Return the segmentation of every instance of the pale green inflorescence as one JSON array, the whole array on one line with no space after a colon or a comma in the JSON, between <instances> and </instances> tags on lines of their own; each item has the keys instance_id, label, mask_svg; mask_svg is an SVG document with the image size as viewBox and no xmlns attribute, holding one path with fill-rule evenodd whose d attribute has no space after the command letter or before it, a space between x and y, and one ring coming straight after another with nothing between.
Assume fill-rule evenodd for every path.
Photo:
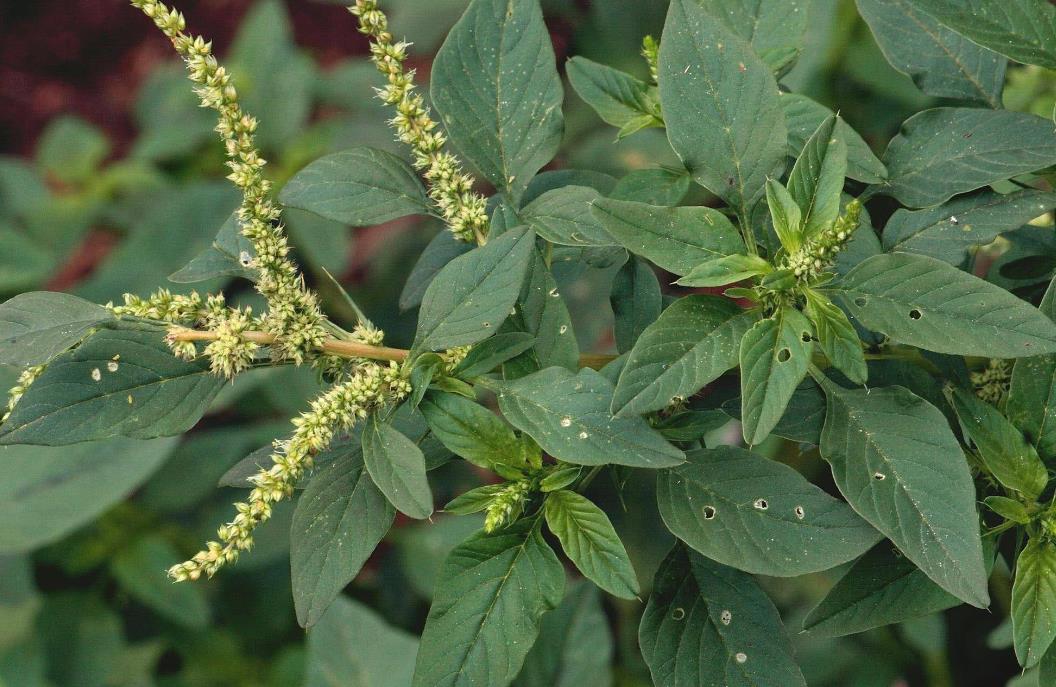
<instances>
[{"instance_id":1,"label":"pale green inflorescence","mask_svg":"<svg viewBox=\"0 0 1056 687\"><path fill-rule=\"evenodd\" d=\"M486 199L473 191L473 178L464 172L458 159L443 148L447 138L437 128L421 95L415 91L414 81L415 71L404 67L409 43L395 41L388 29L387 19L375 0L359 0L348 9L359 18L359 30L371 39L371 59L387 80L387 85L378 90L378 97L397 111L390 123L400 141L411 147L414 165L429 183L429 193L453 235L460 240L485 243L489 226Z\"/></svg>"},{"instance_id":2,"label":"pale green inflorescence","mask_svg":"<svg viewBox=\"0 0 1056 687\"><path fill-rule=\"evenodd\" d=\"M509 483L493 497L486 509L484 528L485 532L492 532L512 522L522 513L531 491L531 482L527 480L519 480Z\"/></svg>"},{"instance_id":3,"label":"pale green inflorescence","mask_svg":"<svg viewBox=\"0 0 1056 687\"><path fill-rule=\"evenodd\" d=\"M860 224L861 204L856 198L848 203L843 214L825 230L805 243L800 250L787 256L781 267L792 271L801 282L808 283L815 279L830 266L839 252Z\"/></svg>"},{"instance_id":4,"label":"pale green inflorescence","mask_svg":"<svg viewBox=\"0 0 1056 687\"><path fill-rule=\"evenodd\" d=\"M5 422L11 414L21 398L32 384L43 372L46 366L42 365L28 367L21 373L15 385L8 392L9 398L6 409L0 419L0 423Z\"/></svg>"}]
</instances>

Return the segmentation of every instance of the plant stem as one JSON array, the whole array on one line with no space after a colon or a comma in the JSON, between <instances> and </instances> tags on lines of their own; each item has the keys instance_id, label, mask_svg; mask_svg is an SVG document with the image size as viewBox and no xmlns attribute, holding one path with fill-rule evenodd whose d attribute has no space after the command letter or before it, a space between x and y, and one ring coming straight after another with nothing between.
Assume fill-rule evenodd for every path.
<instances>
[{"instance_id":1,"label":"plant stem","mask_svg":"<svg viewBox=\"0 0 1056 687\"><path fill-rule=\"evenodd\" d=\"M340 356L402 362L407 358L409 351L405 349L378 346L332 338L325 338L319 348L325 353ZM213 341L219 336L215 332L183 328L170 331L169 338L174 341ZM582 354L579 361L580 367L599 369L617 357L609 354ZM247 340L262 345L272 345L276 340L272 334L260 331L247 331L242 336Z\"/></svg>"}]
</instances>

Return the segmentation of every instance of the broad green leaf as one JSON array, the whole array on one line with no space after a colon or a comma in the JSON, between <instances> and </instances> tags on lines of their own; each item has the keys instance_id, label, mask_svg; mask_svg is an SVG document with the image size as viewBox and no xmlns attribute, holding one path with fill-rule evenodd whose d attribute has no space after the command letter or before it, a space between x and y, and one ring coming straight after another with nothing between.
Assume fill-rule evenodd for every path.
<instances>
[{"instance_id":1,"label":"broad green leaf","mask_svg":"<svg viewBox=\"0 0 1056 687\"><path fill-rule=\"evenodd\" d=\"M423 452L415 443L389 424L373 416L364 431L362 440L363 460L370 477L385 496L398 510L411 517L421 519L429 517L433 511L433 499L426 474L426 466Z\"/></svg>"},{"instance_id":2,"label":"broad green leaf","mask_svg":"<svg viewBox=\"0 0 1056 687\"><path fill-rule=\"evenodd\" d=\"M673 0L670 5L661 43L659 61L659 84L668 136L673 149L698 182L724 200L743 218L750 218L753 205L763 197L766 178L779 176L785 167L786 133L777 84L769 66L753 53L747 42L710 13L696 0Z\"/></svg>"},{"instance_id":3,"label":"broad green leaf","mask_svg":"<svg viewBox=\"0 0 1056 687\"><path fill-rule=\"evenodd\" d=\"M830 496L809 482L793 468L737 447L721 446L713 450L688 451L687 464L659 473L657 495L660 512L668 529L694 549L715 561L749 573L783 577L791 577L832 568L858 557L877 542L881 535L844 503Z\"/></svg>"},{"instance_id":4,"label":"broad green leaf","mask_svg":"<svg viewBox=\"0 0 1056 687\"><path fill-rule=\"evenodd\" d=\"M520 196L534 174L553 158L561 142L563 131L562 103L564 94L548 32L537 0L474 0L450 33L435 58L430 82L432 100L453 143L496 187L508 190L515 200Z\"/></svg>"},{"instance_id":5,"label":"broad green leaf","mask_svg":"<svg viewBox=\"0 0 1056 687\"><path fill-rule=\"evenodd\" d=\"M530 435L548 453L560 460L579 465L596 465L615 464L650 468L669 467L684 462L683 453L668 443L640 417L612 417L609 411L613 393L613 385L599 373L586 368L575 374L563 368L552 367L511 382L490 382L497 390L500 409L511 424Z\"/></svg>"},{"instance_id":6,"label":"broad green leaf","mask_svg":"<svg viewBox=\"0 0 1056 687\"><path fill-rule=\"evenodd\" d=\"M200 253L181 269L168 276L168 280L177 283L196 283L222 277L240 277L250 280L255 280L258 274L250 267L249 262L255 255L252 243L241 234L240 223L237 213L233 213L221 227L211 246Z\"/></svg>"},{"instance_id":7,"label":"broad green leaf","mask_svg":"<svg viewBox=\"0 0 1056 687\"><path fill-rule=\"evenodd\" d=\"M535 344L535 339L529 334L522 332L511 332L498 334L474 346L465 357L452 371L452 375L467 378L477 377L489 373L505 362L530 349Z\"/></svg>"},{"instance_id":8,"label":"broad green leaf","mask_svg":"<svg viewBox=\"0 0 1056 687\"><path fill-rule=\"evenodd\" d=\"M444 511L458 515L465 515L482 512L491 504L496 496L504 491L507 485L499 483L480 486L465 492L444 505Z\"/></svg>"},{"instance_id":9,"label":"broad green leaf","mask_svg":"<svg viewBox=\"0 0 1056 687\"><path fill-rule=\"evenodd\" d=\"M634 201L656 206L676 206L687 196L691 182L689 174L684 170L672 170L664 168L635 169L622 177L607 196L615 200Z\"/></svg>"},{"instance_id":10,"label":"broad green leaf","mask_svg":"<svg viewBox=\"0 0 1056 687\"><path fill-rule=\"evenodd\" d=\"M535 238L533 233L510 231L490 241L484 246L452 260L440 270L427 289L422 301L414 348L421 350L439 350L476 343L495 333L508 316L521 291L525 276L532 258Z\"/></svg>"},{"instance_id":11,"label":"broad green leaf","mask_svg":"<svg viewBox=\"0 0 1056 687\"><path fill-rule=\"evenodd\" d=\"M149 535L139 539L117 553L110 562L110 569L121 588L131 596L169 621L186 628L202 630L209 622L210 608L200 586L172 584L166 573L167 568L180 558L180 553L163 538L157 535Z\"/></svg>"},{"instance_id":12,"label":"broad green leaf","mask_svg":"<svg viewBox=\"0 0 1056 687\"><path fill-rule=\"evenodd\" d=\"M822 122L805 144L789 176L788 191L802 211L803 224L802 233L809 240L831 226L840 214L841 196L847 172L847 147L843 140L839 126L841 119L837 114Z\"/></svg>"},{"instance_id":13,"label":"broad green leaf","mask_svg":"<svg viewBox=\"0 0 1056 687\"><path fill-rule=\"evenodd\" d=\"M885 541L878 544L854 563L803 621L803 628L813 635L832 637L852 634L914 618L922 617L961 605L962 601L941 588L890 543Z\"/></svg>"},{"instance_id":14,"label":"broad green leaf","mask_svg":"<svg viewBox=\"0 0 1056 687\"><path fill-rule=\"evenodd\" d=\"M98 331L77 348L54 359L22 398L0 431L0 444L26 444L61 445L118 436L142 439L180 434L196 423L225 382L210 372L208 360L184 361L175 357L165 341L166 328L128 322L119 329Z\"/></svg>"},{"instance_id":15,"label":"broad green leaf","mask_svg":"<svg viewBox=\"0 0 1056 687\"><path fill-rule=\"evenodd\" d=\"M963 263L971 246L988 244L1001 233L1016 229L1056 207L1056 194L1037 190L1024 190L1002 195L989 189L974 194L957 197L940 206L914 211L899 209L889 219L883 231L883 245L886 252L898 251L923 254L956 265Z\"/></svg>"},{"instance_id":16,"label":"broad green leaf","mask_svg":"<svg viewBox=\"0 0 1056 687\"><path fill-rule=\"evenodd\" d=\"M891 65L911 78L922 91L933 96L975 101L993 108L1002 108L1001 96L1007 60L996 53L973 43L918 9L922 3L911 0L857 0L858 11L869 26L880 48Z\"/></svg>"},{"instance_id":17,"label":"broad green leaf","mask_svg":"<svg viewBox=\"0 0 1056 687\"><path fill-rule=\"evenodd\" d=\"M593 584L583 580L568 584L564 599L556 609L544 615L538 639L526 659L513 687L582 687L586 685L601 687L612 687L611 665L614 648L610 625L601 604L600 594Z\"/></svg>"},{"instance_id":18,"label":"broad green leaf","mask_svg":"<svg viewBox=\"0 0 1056 687\"><path fill-rule=\"evenodd\" d=\"M1036 448L1043 459L1050 460L1056 457L1056 355L1051 354L1042 356L1034 356L1017 359L1014 364L1005 412L1014 425L1024 432ZM1041 302L1040 309L1049 319L1056 319L1056 287L1051 283Z\"/></svg>"},{"instance_id":19,"label":"broad green leaf","mask_svg":"<svg viewBox=\"0 0 1056 687\"><path fill-rule=\"evenodd\" d=\"M900 132L890 143L883 156L890 178L878 189L910 207L927 207L944 202L956 194L971 191L996 182L1056 164L1056 134L1051 121L1028 113L972 108L935 108L918 113L904 123Z\"/></svg>"},{"instance_id":20,"label":"broad green leaf","mask_svg":"<svg viewBox=\"0 0 1056 687\"><path fill-rule=\"evenodd\" d=\"M992 406L982 401L972 393L954 387L951 392L951 402L966 432L978 450L979 455L986 467L1001 484L1008 488L1019 492L1029 499L1036 499L1046 487L1048 480L1048 472L1033 446L1025 438L1022 433Z\"/></svg>"},{"instance_id":21,"label":"broad green leaf","mask_svg":"<svg viewBox=\"0 0 1056 687\"><path fill-rule=\"evenodd\" d=\"M989 509L1003 518L1019 524L1026 525L1031 521L1032 517L1025 504L1016 499L1002 496L989 496L982 500Z\"/></svg>"},{"instance_id":22,"label":"broad green leaf","mask_svg":"<svg viewBox=\"0 0 1056 687\"><path fill-rule=\"evenodd\" d=\"M94 328L114 320L113 315L105 308L68 294L51 292L31 292L18 295L0 305L0 364L27 367L44 363L80 341Z\"/></svg>"},{"instance_id":23,"label":"broad green leaf","mask_svg":"<svg viewBox=\"0 0 1056 687\"><path fill-rule=\"evenodd\" d=\"M571 316L563 298L559 292L555 279L539 251L535 250L529 264L527 276L513 312L505 326L506 330L524 332L534 337L535 341L531 350L512 360L513 364L526 359L532 370L551 366L559 366L574 370L578 368L579 348L573 328Z\"/></svg>"},{"instance_id":24,"label":"broad green leaf","mask_svg":"<svg viewBox=\"0 0 1056 687\"><path fill-rule=\"evenodd\" d=\"M406 162L390 153L366 147L358 147L324 156L310 163L291 178L282 189L278 199L285 206L305 210L345 225L356 226L370 226L380 224L406 215L431 213L431 202L421 181L413 168Z\"/></svg>"},{"instance_id":25,"label":"broad green leaf","mask_svg":"<svg viewBox=\"0 0 1056 687\"><path fill-rule=\"evenodd\" d=\"M805 687L806 683L794 659L791 646L776 608L751 576L716 563L678 544L672 551L656 573L653 589L639 627L639 643L656 687L680 687L692 685L721 685L725 687Z\"/></svg>"},{"instance_id":26,"label":"broad green leaf","mask_svg":"<svg viewBox=\"0 0 1056 687\"><path fill-rule=\"evenodd\" d=\"M441 269L454 259L472 250L472 244L457 240L449 231L441 230L430 242L419 257L406 281L400 296L399 303L400 310L407 310L420 305L427 289Z\"/></svg>"},{"instance_id":27,"label":"broad green leaf","mask_svg":"<svg viewBox=\"0 0 1056 687\"><path fill-rule=\"evenodd\" d=\"M519 448L519 442L512 429L491 411L465 397L450 393L432 392L423 400L420 409L425 417L434 436L451 451L479 467L490 468L497 463L516 464Z\"/></svg>"},{"instance_id":28,"label":"broad green leaf","mask_svg":"<svg viewBox=\"0 0 1056 687\"><path fill-rule=\"evenodd\" d=\"M999 358L1010 358L1056 352L1056 325L1035 308L1001 288L962 271L944 262L921 255L893 253L869 257L845 275L837 287L851 314L868 329L883 333L898 342L941 353Z\"/></svg>"},{"instance_id":29,"label":"broad green leaf","mask_svg":"<svg viewBox=\"0 0 1056 687\"><path fill-rule=\"evenodd\" d=\"M803 95L792 93L782 93L780 100L788 130L789 155L794 158L799 158L807 142L828 117L835 116L831 110ZM841 118L837 118L836 131L847 146L847 177L867 183L880 183L887 177L887 171L882 162L878 159L864 139Z\"/></svg>"},{"instance_id":30,"label":"broad green leaf","mask_svg":"<svg viewBox=\"0 0 1056 687\"><path fill-rule=\"evenodd\" d=\"M418 641L414 636L389 625L371 609L345 596L337 596L329 610L308 633L305 669L304 687L405 687L411 682L413 661L418 648Z\"/></svg>"},{"instance_id":31,"label":"broad green leaf","mask_svg":"<svg viewBox=\"0 0 1056 687\"><path fill-rule=\"evenodd\" d=\"M676 397L689 398L707 384L738 364L739 342L755 320L755 316L743 313L737 305L730 300L708 295L691 295L678 300L661 313L657 321L645 329L629 354L613 395L611 411L619 417L635 416L666 407Z\"/></svg>"},{"instance_id":32,"label":"broad green leaf","mask_svg":"<svg viewBox=\"0 0 1056 687\"><path fill-rule=\"evenodd\" d=\"M1023 63L1039 65L1051 69L1056 69L1056 9L1043 0L1003 0L999 4L986 0L908 0L917 8L932 15L946 26L976 43Z\"/></svg>"},{"instance_id":33,"label":"broad green leaf","mask_svg":"<svg viewBox=\"0 0 1056 687\"><path fill-rule=\"evenodd\" d=\"M610 303L614 316L614 324L613 331L618 351L622 353L631 349L643 331L660 316L662 308L662 294L655 272L646 262L636 256L632 257L615 275L610 296Z\"/></svg>"},{"instance_id":34,"label":"broad green leaf","mask_svg":"<svg viewBox=\"0 0 1056 687\"><path fill-rule=\"evenodd\" d=\"M591 205L601 197L600 193L592 188L581 186L567 186L548 191L526 205L520 213L525 223L542 238L552 243L571 246L607 246L616 245L616 241L605 231L591 213Z\"/></svg>"},{"instance_id":35,"label":"broad green leaf","mask_svg":"<svg viewBox=\"0 0 1056 687\"><path fill-rule=\"evenodd\" d=\"M726 216L713 208L703 207L659 207L631 201L623 201L601 198L593 204L594 215L610 235L630 252L642 256L664 269L679 275L686 274L699 264L711 259L744 252L745 247L738 231Z\"/></svg>"},{"instance_id":36,"label":"broad green leaf","mask_svg":"<svg viewBox=\"0 0 1056 687\"><path fill-rule=\"evenodd\" d=\"M616 178L606 173L587 169L565 168L539 172L529 183L524 195L521 200L522 206L526 206L548 191L563 188L569 186L575 186L592 188L602 195L607 196L612 192L617 183ZM501 208L504 212L513 210L507 199L501 199L497 204L496 210Z\"/></svg>"},{"instance_id":37,"label":"broad green leaf","mask_svg":"<svg viewBox=\"0 0 1056 687\"><path fill-rule=\"evenodd\" d=\"M111 146L104 133L84 120L72 115L62 115L52 120L41 135L37 146L36 161L43 171L63 184L82 184L87 182L111 151Z\"/></svg>"},{"instance_id":38,"label":"broad green leaf","mask_svg":"<svg viewBox=\"0 0 1056 687\"><path fill-rule=\"evenodd\" d=\"M316 460L318 465L298 500L292 520L290 541L291 579L298 622L305 627L315 625L345 586L353 580L391 526L396 512L368 475L359 444L355 442L322 454Z\"/></svg>"},{"instance_id":39,"label":"broad green leaf","mask_svg":"<svg viewBox=\"0 0 1056 687\"><path fill-rule=\"evenodd\" d=\"M548 494L545 503L545 516L548 527L559 540L567 556L585 576L607 592L621 598L634 599L640 590L634 570L623 544L605 513L587 498L573 491L561 490Z\"/></svg>"},{"instance_id":40,"label":"broad green leaf","mask_svg":"<svg viewBox=\"0 0 1056 687\"><path fill-rule=\"evenodd\" d=\"M785 413L775 427L771 430L771 434L802 443L816 445L820 442L820 434L823 426L826 409L826 404L824 394L813 380L808 377L794 391ZM734 419L740 419L742 403L739 396L724 402L721 410Z\"/></svg>"},{"instance_id":41,"label":"broad green leaf","mask_svg":"<svg viewBox=\"0 0 1056 687\"><path fill-rule=\"evenodd\" d=\"M822 457L830 463L837 487L854 509L893 542L914 563L945 590L980 609L988 606L987 575L983 562L973 480L966 459L943 414L932 405L900 386L863 390L845 390L826 380L823 385L829 403L820 446Z\"/></svg>"},{"instance_id":42,"label":"broad green leaf","mask_svg":"<svg viewBox=\"0 0 1056 687\"><path fill-rule=\"evenodd\" d=\"M1027 669L1039 663L1056 637L1056 544L1042 536L1031 539L1016 560L1015 578L1012 590L1011 612L1015 653L1021 665Z\"/></svg>"},{"instance_id":43,"label":"broad green leaf","mask_svg":"<svg viewBox=\"0 0 1056 687\"><path fill-rule=\"evenodd\" d=\"M772 317L761 320L745 333L741 341L739 355L741 372L742 422L743 436L750 446L757 444L767 437L782 416L793 393L806 375L813 350L811 324L799 311L786 306Z\"/></svg>"},{"instance_id":44,"label":"broad green leaf","mask_svg":"<svg viewBox=\"0 0 1056 687\"><path fill-rule=\"evenodd\" d=\"M814 325L819 345L832 364L856 384L864 384L868 376L868 371L861 342L856 331L844 312L824 295L814 290L805 290L806 304L805 313Z\"/></svg>"},{"instance_id":45,"label":"broad green leaf","mask_svg":"<svg viewBox=\"0 0 1056 687\"><path fill-rule=\"evenodd\" d=\"M798 251L802 245L804 237L803 212L795 200L782 183L769 178L766 183L766 197L774 229L784 249L790 253ZM809 210L813 198L807 197L805 206Z\"/></svg>"},{"instance_id":46,"label":"broad green leaf","mask_svg":"<svg viewBox=\"0 0 1056 687\"><path fill-rule=\"evenodd\" d=\"M598 115L604 122L621 129L621 134L631 126L635 131L628 130L627 134L646 127L660 127L664 125L656 92L649 85L626 73L577 55L568 61L566 67L569 80L574 90Z\"/></svg>"},{"instance_id":47,"label":"broad green leaf","mask_svg":"<svg viewBox=\"0 0 1056 687\"><path fill-rule=\"evenodd\" d=\"M59 448L0 445L0 553L24 552L52 542L90 521L131 492L163 463L175 447L176 439L142 441L116 439L107 441Z\"/></svg>"},{"instance_id":48,"label":"broad green leaf","mask_svg":"<svg viewBox=\"0 0 1056 687\"><path fill-rule=\"evenodd\" d=\"M765 0L699 0L701 5L730 29L750 44L752 50L774 71L779 73L787 70L795 60L803 48L804 35L807 27L809 0L788 0L780 2L772 2Z\"/></svg>"},{"instance_id":49,"label":"broad green leaf","mask_svg":"<svg viewBox=\"0 0 1056 687\"><path fill-rule=\"evenodd\" d=\"M492 534L479 533L456 548L445 561L438 578L433 603L423 630L412 687L466 687L485 685L500 687L512 683L539 632L540 622L545 612L554 609L561 601L565 584L565 573L559 560L543 539L536 519L525 519Z\"/></svg>"},{"instance_id":50,"label":"broad green leaf","mask_svg":"<svg viewBox=\"0 0 1056 687\"><path fill-rule=\"evenodd\" d=\"M694 267L684 276L676 281L678 285L689 287L712 287L723 286L757 276L770 274L773 270L772 265L766 260L758 256L736 254L723 257L711 259Z\"/></svg>"}]
</instances>

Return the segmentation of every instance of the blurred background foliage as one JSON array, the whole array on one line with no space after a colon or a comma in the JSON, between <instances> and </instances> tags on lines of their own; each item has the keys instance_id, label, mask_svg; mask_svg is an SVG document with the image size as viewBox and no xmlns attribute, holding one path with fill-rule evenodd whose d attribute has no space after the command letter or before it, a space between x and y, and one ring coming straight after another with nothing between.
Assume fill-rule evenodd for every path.
<instances>
[{"instance_id":1,"label":"blurred background foliage","mask_svg":"<svg viewBox=\"0 0 1056 687\"><path fill-rule=\"evenodd\" d=\"M0 448L0 685L11 687L167 687L340 685L394 687L406 685L437 568L447 552L480 525L474 518L439 515L429 522L400 521L342 600L306 638L295 620L289 585L289 504L263 529L253 552L210 583L172 585L163 570L195 549L226 516L236 490L216 486L230 466L279 435L320 386L309 370L275 369L247 375L225 390L201 425L182 439L118 440L87 448ZM64 290L102 302L160 287L187 288L165 280L210 246L238 199L225 173L211 113L198 108L189 83L154 28L121 0L70 3L44 0L0 5L0 245L0 300L35 289ZM385 126L386 114L371 94L379 79L363 55L366 44L339 3L303 0L201 0L182 4L191 30L215 39L250 112L261 120L260 137L277 187L313 158L357 144L403 153ZM990 616L963 609L838 640L795 636L803 670L812 687L1037 685L1037 678L1018 678L1001 612ZM807 49L782 83L835 109L880 153L906 117L934 102L888 65L849 0L812 0ZM431 220L406 220L358 231L292 210L285 216L298 256L338 322L352 314L326 275L333 274L398 346L413 334L414 313L399 310L399 295L420 251L440 229ZM636 650L640 603L606 600L579 584L548 621L518 685L648 685L648 674ZM666 7L664 0L542 0L560 63L576 53L645 77L638 49L645 33L659 34ZM652 129L621 141L567 88L565 146L551 169L588 169L618 177L630 171L677 164L662 131ZM616 267L569 263L556 268L584 350L612 351L612 314L605 306ZM432 54L467 3L463 0L387 0L393 31L414 42L414 65L426 79ZM990 278L1027 290L1047 282L1056 266L1056 241L1050 231L1018 231L986 251L997 260ZM627 519L612 484L597 484L593 497L606 506L630 551L641 580L649 581L671 542L657 515ZM1005 106L1051 117L1056 107L1056 76L1036 67L1009 68ZM765 583L793 628L843 571ZM819 460L793 443L774 438L761 448L825 484ZM438 471L439 502L478 484L480 477L459 460ZM647 510L654 501L649 476L619 473L626 481L623 496ZM0 387L11 387L18 371L0 367ZM563 657L561 674L552 674L554 652ZM253 293L236 291L236 299L253 303ZM213 290L226 286L219 280L196 287ZM714 389L716 404L733 390ZM707 202L702 192L687 202Z\"/></svg>"}]
</instances>

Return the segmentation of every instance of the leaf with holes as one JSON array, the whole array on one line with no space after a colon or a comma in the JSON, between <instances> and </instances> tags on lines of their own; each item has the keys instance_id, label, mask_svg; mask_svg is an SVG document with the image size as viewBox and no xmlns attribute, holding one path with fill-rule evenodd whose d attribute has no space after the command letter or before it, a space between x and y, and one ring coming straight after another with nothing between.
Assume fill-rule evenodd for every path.
<instances>
[{"instance_id":1,"label":"leaf with holes","mask_svg":"<svg viewBox=\"0 0 1056 687\"><path fill-rule=\"evenodd\" d=\"M751 445L757 444L767 437L781 418L792 395L807 373L813 348L811 324L799 311L785 306L772 317L761 320L745 333L740 343L739 358L741 370L742 426L744 438Z\"/></svg>"},{"instance_id":2,"label":"leaf with holes","mask_svg":"<svg viewBox=\"0 0 1056 687\"><path fill-rule=\"evenodd\" d=\"M564 94L548 32L537 0L474 0L449 34L434 60L430 82L432 100L453 143L496 187L508 190L515 199L520 197L533 175L553 157L561 142L563 131L562 99Z\"/></svg>"},{"instance_id":3,"label":"leaf with holes","mask_svg":"<svg viewBox=\"0 0 1056 687\"><path fill-rule=\"evenodd\" d=\"M748 43L695 0L672 0L668 12L659 54L659 86L669 141L681 160L697 181L724 200L743 218L750 218L752 206L763 197L766 178L779 177L785 166L786 134L778 87L770 67L757 57Z\"/></svg>"},{"instance_id":4,"label":"leaf with holes","mask_svg":"<svg viewBox=\"0 0 1056 687\"><path fill-rule=\"evenodd\" d=\"M806 683L793 657L791 646L776 608L754 579L747 574L718 564L678 544L668 555L655 576L653 589L639 627L639 643L656 687L680 687L684 685L723 685L729 687L805 687Z\"/></svg>"},{"instance_id":5,"label":"leaf with holes","mask_svg":"<svg viewBox=\"0 0 1056 687\"><path fill-rule=\"evenodd\" d=\"M866 328L886 334L896 341L941 353L999 358L1011 358L1056 352L1056 325L1037 309L1001 288L964 272L936 259L919 255L894 253L879 255L866 259L848 272L836 287L852 315Z\"/></svg>"},{"instance_id":6,"label":"leaf with holes","mask_svg":"<svg viewBox=\"0 0 1056 687\"><path fill-rule=\"evenodd\" d=\"M1044 537L1031 538L1017 559L1015 578L1012 590L1011 614L1013 627L1013 642L1017 659L1024 668L1030 668L1039 662L1056 638L1056 544Z\"/></svg>"},{"instance_id":7,"label":"leaf with holes","mask_svg":"<svg viewBox=\"0 0 1056 687\"><path fill-rule=\"evenodd\" d=\"M362 451L355 442L323 453L316 460L318 467L308 480L305 490L298 499L291 526L290 549L292 587L298 622L305 628L317 623L342 589L352 581L390 528L396 512L371 479L364 464Z\"/></svg>"},{"instance_id":8,"label":"leaf with holes","mask_svg":"<svg viewBox=\"0 0 1056 687\"><path fill-rule=\"evenodd\" d=\"M426 473L426 466L423 452L415 443L390 425L379 420L376 415L371 417L362 435L363 459L370 477L390 502L400 511L411 517L421 519L429 517L433 511L433 500Z\"/></svg>"},{"instance_id":9,"label":"leaf with holes","mask_svg":"<svg viewBox=\"0 0 1056 687\"><path fill-rule=\"evenodd\" d=\"M673 534L710 559L749 573L783 577L790 577L829 569L858 557L876 543L881 535L843 502L831 497L788 466L736 447L720 447L687 452L687 464L659 473L656 497L664 522Z\"/></svg>"},{"instance_id":10,"label":"leaf with holes","mask_svg":"<svg viewBox=\"0 0 1056 687\"><path fill-rule=\"evenodd\" d=\"M544 510L547 524L552 533L559 539L567 556L585 576L607 592L621 598L634 599L640 591L634 570L623 544L605 513L587 498L573 491L561 490L552 492L546 498Z\"/></svg>"},{"instance_id":11,"label":"leaf with holes","mask_svg":"<svg viewBox=\"0 0 1056 687\"><path fill-rule=\"evenodd\" d=\"M49 292L31 292L18 295L0 305L0 364L24 367L42 364L79 342L94 328L113 321L114 317L107 309L69 294Z\"/></svg>"},{"instance_id":12,"label":"leaf with holes","mask_svg":"<svg viewBox=\"0 0 1056 687\"><path fill-rule=\"evenodd\" d=\"M988 605L987 576L983 561L975 499L975 488L966 458L940 410L900 386L866 390L845 390L823 378L821 382L827 397L828 407L820 445L822 457L830 463L836 484L853 509L895 543L904 554L940 586L966 602L983 609Z\"/></svg>"},{"instance_id":13,"label":"leaf with holes","mask_svg":"<svg viewBox=\"0 0 1056 687\"><path fill-rule=\"evenodd\" d=\"M708 295L692 295L680 299L663 311L657 321L645 329L631 350L618 380L612 401L612 412L619 417L633 416L664 408L676 397L688 398L725 372L738 364L739 345L742 338L755 321L757 316L745 313L730 300Z\"/></svg>"},{"instance_id":14,"label":"leaf with holes","mask_svg":"<svg viewBox=\"0 0 1056 687\"><path fill-rule=\"evenodd\" d=\"M583 465L616 464L648 468L670 467L684 462L684 453L667 442L640 417L612 417L609 411L614 386L601 374L591 369L584 369L575 374L563 368L551 367L514 381L503 382L491 381L486 383L497 392L500 409L511 424L530 435L546 452L563 461Z\"/></svg>"},{"instance_id":15,"label":"leaf with holes","mask_svg":"<svg viewBox=\"0 0 1056 687\"><path fill-rule=\"evenodd\" d=\"M514 679L537 636L543 614L560 604L565 583L565 572L559 560L543 539L536 519L526 519L491 534L478 533L454 549L441 568L435 589L435 596L422 634L412 687L471 687L477 685L507 685Z\"/></svg>"}]
</instances>

